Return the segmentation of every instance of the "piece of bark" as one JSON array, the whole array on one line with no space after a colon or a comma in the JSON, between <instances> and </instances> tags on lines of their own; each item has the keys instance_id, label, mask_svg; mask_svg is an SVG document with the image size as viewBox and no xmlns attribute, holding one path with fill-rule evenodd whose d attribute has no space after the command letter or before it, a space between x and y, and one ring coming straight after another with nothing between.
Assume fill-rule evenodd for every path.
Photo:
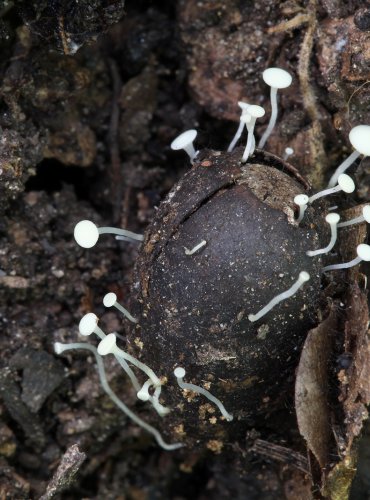
<instances>
[{"instance_id":1,"label":"piece of bark","mask_svg":"<svg viewBox=\"0 0 370 500\"><path fill-rule=\"evenodd\" d=\"M86 458L86 454L80 451L76 443L68 448L63 456L59 465L53 477L47 487L45 494L41 496L39 500L49 500L53 498L69 487L72 483L79 469Z\"/></svg>"}]
</instances>

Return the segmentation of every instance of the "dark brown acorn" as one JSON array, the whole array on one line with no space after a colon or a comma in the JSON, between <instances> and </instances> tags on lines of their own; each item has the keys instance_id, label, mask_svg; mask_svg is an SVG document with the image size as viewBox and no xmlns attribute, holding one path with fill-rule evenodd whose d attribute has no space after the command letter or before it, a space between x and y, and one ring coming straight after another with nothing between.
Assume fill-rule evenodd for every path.
<instances>
[{"instance_id":1,"label":"dark brown acorn","mask_svg":"<svg viewBox=\"0 0 370 500\"><path fill-rule=\"evenodd\" d=\"M320 296L320 259L308 257L305 251L320 247L319 230L314 222L320 220L311 206L307 211L304 224L298 225L295 218L294 196L309 189L309 185L293 167L273 155L257 150L245 165L240 163L241 149L230 153L202 151L191 169L173 188L159 208L153 221L147 230L137 263L133 305L134 315L140 320L131 333L131 345L141 345L140 358L158 374L167 376L168 381L163 390L163 400L173 411L163 419L162 431L173 441L181 440L188 446L215 440L222 442L229 436L235 438L249 426L269 413L278 405L282 393L292 380L300 349L307 332L316 322L316 312ZM221 415L218 408L203 396L180 390L172 373L177 366L186 369L184 381L205 387L222 402L228 412L233 415L233 421L227 422ZM302 271L309 272L310 280L290 298L280 303L258 321L249 321L248 315L257 312L275 296L289 289ZM203 244L191 255L184 250L194 248L204 240Z\"/></svg>"}]
</instances>

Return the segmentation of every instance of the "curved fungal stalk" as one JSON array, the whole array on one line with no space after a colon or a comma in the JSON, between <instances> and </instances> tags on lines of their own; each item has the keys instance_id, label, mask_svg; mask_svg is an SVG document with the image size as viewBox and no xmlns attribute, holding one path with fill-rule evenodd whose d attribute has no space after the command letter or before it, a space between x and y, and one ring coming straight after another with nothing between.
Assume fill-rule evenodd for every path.
<instances>
[{"instance_id":1,"label":"curved fungal stalk","mask_svg":"<svg viewBox=\"0 0 370 500\"><path fill-rule=\"evenodd\" d=\"M202 240L200 243L195 246L190 250L188 248L184 247L185 251L185 255L189 255L188 256L192 255L198 251L201 248L207 244L206 240Z\"/></svg>"},{"instance_id":2,"label":"curved fungal stalk","mask_svg":"<svg viewBox=\"0 0 370 500\"><path fill-rule=\"evenodd\" d=\"M111 227L99 227L95 225L92 221L86 220L82 220L75 225L74 232L74 237L76 241L81 247L86 248L91 248L95 246L101 234L113 234L123 236L130 241L143 241L143 235L139 234L123 229Z\"/></svg>"},{"instance_id":3,"label":"curved fungal stalk","mask_svg":"<svg viewBox=\"0 0 370 500\"><path fill-rule=\"evenodd\" d=\"M310 274L305 271L301 271L296 282L289 289L273 298L266 306L261 309L258 313L249 315L248 318L252 323L258 320L270 311L274 307L280 302L289 298L295 294L310 278Z\"/></svg>"},{"instance_id":4,"label":"curved fungal stalk","mask_svg":"<svg viewBox=\"0 0 370 500\"><path fill-rule=\"evenodd\" d=\"M322 197L337 193L338 192L343 191L346 193L352 193L355 189L355 185L351 177L345 174L341 174L338 178L338 184L331 188L326 189L317 193L309 198L308 203L311 203L316 200Z\"/></svg>"},{"instance_id":5,"label":"curved fungal stalk","mask_svg":"<svg viewBox=\"0 0 370 500\"><path fill-rule=\"evenodd\" d=\"M80 343L62 344L58 342L54 344L54 349L57 355L69 350L76 349L86 349L93 353L97 364L99 377L103 390L122 412L136 424L148 432L153 435L159 446L167 451L171 451L179 448L184 445L181 443L177 443L169 444L164 441L158 430L145 422L131 411L117 396L113 391L108 383L103 362L96 349L94 346L84 343Z\"/></svg>"},{"instance_id":6,"label":"curved fungal stalk","mask_svg":"<svg viewBox=\"0 0 370 500\"><path fill-rule=\"evenodd\" d=\"M121 366L130 379L133 386L137 394L142 389L141 384L127 362L128 361L142 371L151 378L152 384L156 387L160 387L160 381L149 367L121 349L118 348L120 353L113 353L116 360ZM102 341L108 337L98 325L98 317L93 313L87 313L81 320L79 324L79 330L81 335L86 336L90 335L93 333L97 335ZM149 397L149 402L153 405L154 409L162 416L171 411L161 405L158 400L160 392ZM114 339L116 334L109 334L114 335Z\"/></svg>"},{"instance_id":7,"label":"curved fungal stalk","mask_svg":"<svg viewBox=\"0 0 370 500\"><path fill-rule=\"evenodd\" d=\"M339 214L335 213L329 213L325 218L326 222L330 225L331 231L331 238L329 244L325 247L324 248L312 251L308 251L306 252L308 256L312 257L318 255L327 253L332 250L336 242L337 238L337 229L340 218Z\"/></svg>"},{"instance_id":8,"label":"curved fungal stalk","mask_svg":"<svg viewBox=\"0 0 370 500\"><path fill-rule=\"evenodd\" d=\"M272 132L277 120L278 112L277 97L277 93L278 89L286 88L290 86L292 81L292 76L286 71L280 68L276 68L272 67L265 70L262 76L265 83L271 87L270 93L271 109L271 114L269 122L267 127L258 144L258 148L262 149L265 145Z\"/></svg>"},{"instance_id":9,"label":"curved fungal stalk","mask_svg":"<svg viewBox=\"0 0 370 500\"><path fill-rule=\"evenodd\" d=\"M338 228L346 227L352 225L358 224L364 222L370 223L370 205L367 205L363 207L362 211L362 215L344 222L338 224Z\"/></svg>"},{"instance_id":10,"label":"curved fungal stalk","mask_svg":"<svg viewBox=\"0 0 370 500\"><path fill-rule=\"evenodd\" d=\"M159 402L159 398L161 393L162 386L157 386L153 395L149 394L149 390L153 385L152 379L148 379L139 390L137 393L137 398L144 402L149 401L153 406L157 412L160 416L164 416L170 413L170 409L166 408Z\"/></svg>"},{"instance_id":11,"label":"curved fungal stalk","mask_svg":"<svg viewBox=\"0 0 370 500\"><path fill-rule=\"evenodd\" d=\"M229 146L227 150L227 152L231 152L234 150L235 146L240 138L242 134L244 128L246 124L241 118L242 118L242 116L247 114L248 107L250 106L249 104L239 100L238 104L239 106L242 110L240 118L240 122L236 133Z\"/></svg>"},{"instance_id":12,"label":"curved fungal stalk","mask_svg":"<svg viewBox=\"0 0 370 500\"><path fill-rule=\"evenodd\" d=\"M103 301L104 306L108 308L113 307L114 307L118 310L130 321L134 323L138 323L138 320L131 315L128 310L123 307L122 305L117 302L117 295L112 292L110 292L104 296Z\"/></svg>"},{"instance_id":13,"label":"curved fungal stalk","mask_svg":"<svg viewBox=\"0 0 370 500\"><path fill-rule=\"evenodd\" d=\"M112 354L115 356L120 357L128 361L135 366L145 373L150 379L155 387L160 386L161 382L152 369L129 354L121 349L116 345L116 337L115 333L110 333L102 339L98 346L98 352L102 357L108 354Z\"/></svg>"},{"instance_id":14,"label":"curved fungal stalk","mask_svg":"<svg viewBox=\"0 0 370 500\"><path fill-rule=\"evenodd\" d=\"M177 367L174 371L174 374L177 380L177 382L180 388L188 390L195 392L204 396L216 405L219 409L224 418L228 421L233 421L233 416L229 413L228 413L221 401L210 393L209 391L197 385L189 383L184 383L183 379L186 373L185 369L181 367Z\"/></svg>"},{"instance_id":15,"label":"curved fungal stalk","mask_svg":"<svg viewBox=\"0 0 370 500\"><path fill-rule=\"evenodd\" d=\"M363 261L370 262L370 246L366 244L359 244L356 249L357 253L357 257L351 261L344 263L336 264L327 266L322 269L322 272L325 272L333 270L337 270L346 269L355 266L359 264Z\"/></svg>"},{"instance_id":16,"label":"curved fungal stalk","mask_svg":"<svg viewBox=\"0 0 370 500\"><path fill-rule=\"evenodd\" d=\"M300 194L296 196L295 195L294 202L298 207L299 205L299 214L297 220L298 224L302 221L309 202L309 197L304 194Z\"/></svg>"},{"instance_id":17,"label":"curved fungal stalk","mask_svg":"<svg viewBox=\"0 0 370 500\"><path fill-rule=\"evenodd\" d=\"M339 176L345 172L353 163L360 155L369 156L370 154L370 125L359 125L353 128L352 128L349 134L349 139L354 149L350 156L339 165L330 179L328 185L329 188L335 186L338 180Z\"/></svg>"},{"instance_id":18,"label":"curved fungal stalk","mask_svg":"<svg viewBox=\"0 0 370 500\"><path fill-rule=\"evenodd\" d=\"M195 129L191 129L184 132L177 137L172 142L170 146L172 150L179 150L183 149L188 155L192 164L195 158L198 153L195 149L193 143L197 135L197 131Z\"/></svg>"},{"instance_id":19,"label":"curved fungal stalk","mask_svg":"<svg viewBox=\"0 0 370 500\"><path fill-rule=\"evenodd\" d=\"M254 136L254 129L256 120L261 117L265 115L265 110L261 106L255 105L250 105L245 115L242 115L241 119L247 124L248 132L248 137L247 142L242 158L242 163L246 162L251 154L253 154L255 141Z\"/></svg>"},{"instance_id":20,"label":"curved fungal stalk","mask_svg":"<svg viewBox=\"0 0 370 500\"><path fill-rule=\"evenodd\" d=\"M283 159L285 161L292 155L294 154L294 149L290 147L286 147L284 152Z\"/></svg>"}]
</instances>

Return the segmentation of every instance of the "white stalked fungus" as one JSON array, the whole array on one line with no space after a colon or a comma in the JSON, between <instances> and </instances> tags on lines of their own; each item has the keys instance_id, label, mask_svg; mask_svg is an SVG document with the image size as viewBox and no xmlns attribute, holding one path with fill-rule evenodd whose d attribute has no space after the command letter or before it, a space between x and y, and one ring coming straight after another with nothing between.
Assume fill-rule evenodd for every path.
<instances>
[{"instance_id":1,"label":"white stalked fungus","mask_svg":"<svg viewBox=\"0 0 370 500\"><path fill-rule=\"evenodd\" d=\"M176 151L183 149L187 153L192 163L198 153L197 152L194 147L193 143L197 135L197 132L194 128L184 132L172 141L171 145L171 149Z\"/></svg>"},{"instance_id":2,"label":"white stalked fungus","mask_svg":"<svg viewBox=\"0 0 370 500\"><path fill-rule=\"evenodd\" d=\"M357 257L351 261L344 263L336 264L327 266L322 269L322 272L326 272L328 271L346 269L355 266L359 264L363 261L370 262L370 246L366 244L359 244L356 249L357 253Z\"/></svg>"},{"instance_id":3,"label":"white stalked fungus","mask_svg":"<svg viewBox=\"0 0 370 500\"><path fill-rule=\"evenodd\" d=\"M255 123L257 119L262 117L266 113L263 107L256 105L250 105L244 115L240 118L246 123L248 131L248 137L247 142L242 158L242 163L247 162L248 158L253 154L255 145L254 132Z\"/></svg>"},{"instance_id":4,"label":"white stalked fungus","mask_svg":"<svg viewBox=\"0 0 370 500\"><path fill-rule=\"evenodd\" d=\"M81 247L86 248L91 248L95 246L101 234L113 234L123 236L129 240L139 241L143 241L143 236L139 234L123 229L111 227L97 227L92 221L86 220L82 220L75 225L74 232L74 237L76 241Z\"/></svg>"},{"instance_id":5,"label":"white stalked fungus","mask_svg":"<svg viewBox=\"0 0 370 500\"><path fill-rule=\"evenodd\" d=\"M246 122L242 117L246 116L249 123L250 119L250 115L247 114L247 111L250 105L250 104L246 103L242 101L239 101L238 104L242 111L241 113L239 125L235 135L230 144L227 150L227 152L232 152L241 136L244 128L246 124Z\"/></svg>"},{"instance_id":6,"label":"white stalked fungus","mask_svg":"<svg viewBox=\"0 0 370 500\"><path fill-rule=\"evenodd\" d=\"M276 123L278 112L277 97L277 93L278 89L286 88L290 86L292 81L292 77L287 71L280 68L272 67L265 70L262 76L265 83L271 87L270 93L271 109L271 114L269 122L267 127L259 142L258 146L261 150L265 145L268 139L271 134Z\"/></svg>"},{"instance_id":7,"label":"white stalked fungus","mask_svg":"<svg viewBox=\"0 0 370 500\"><path fill-rule=\"evenodd\" d=\"M294 197L294 202L298 207L299 205L299 214L297 220L298 224L299 223L301 222L303 218L308 205L309 199L308 195L303 194L299 194Z\"/></svg>"},{"instance_id":8,"label":"white stalked fungus","mask_svg":"<svg viewBox=\"0 0 370 500\"><path fill-rule=\"evenodd\" d=\"M350 156L339 165L330 179L328 187L333 187L337 183L339 176L345 172L353 163L360 155L370 156L370 125L358 125L351 129L349 135L349 139L354 149Z\"/></svg>"},{"instance_id":9,"label":"white stalked fungus","mask_svg":"<svg viewBox=\"0 0 370 500\"><path fill-rule=\"evenodd\" d=\"M331 251L335 244L337 239L337 228L340 218L339 214L335 213L329 213L325 218L326 222L330 225L331 231L331 238L329 244L325 247L317 250L311 251L307 251L307 255L311 257L316 256L321 254L325 254Z\"/></svg>"},{"instance_id":10,"label":"white stalked fungus","mask_svg":"<svg viewBox=\"0 0 370 500\"><path fill-rule=\"evenodd\" d=\"M317 193L309 198L308 202L311 203L316 200L322 197L337 193L342 191L348 194L354 192L355 188L355 184L351 177L345 174L340 174L337 181L338 183L337 185L331 188L326 189Z\"/></svg>"},{"instance_id":11,"label":"white stalked fungus","mask_svg":"<svg viewBox=\"0 0 370 500\"><path fill-rule=\"evenodd\" d=\"M370 205L365 205L362 210L362 215L344 222L338 224L338 228L346 227L364 222L370 223Z\"/></svg>"},{"instance_id":12,"label":"white stalked fungus","mask_svg":"<svg viewBox=\"0 0 370 500\"><path fill-rule=\"evenodd\" d=\"M232 421L233 417L225 408L221 401L210 393L209 391L200 386L193 384L184 382L183 379L186 373L185 369L181 367L177 367L174 371L174 374L177 380L179 387L183 389L195 392L204 396L216 405L219 409L223 417L228 421Z\"/></svg>"},{"instance_id":13,"label":"white stalked fungus","mask_svg":"<svg viewBox=\"0 0 370 500\"><path fill-rule=\"evenodd\" d=\"M137 319L132 316L129 311L120 304L117 301L117 296L112 291L104 296L103 301L104 306L108 308L113 307L114 307L118 310L130 321L134 323L137 323Z\"/></svg>"},{"instance_id":14,"label":"white stalked fungus","mask_svg":"<svg viewBox=\"0 0 370 500\"><path fill-rule=\"evenodd\" d=\"M248 319L252 322L258 321L262 317L270 311L274 307L279 303L291 297L310 279L310 275L305 271L301 271L297 280L289 289L282 293L276 296L264 307L257 313L248 315Z\"/></svg>"}]
</instances>

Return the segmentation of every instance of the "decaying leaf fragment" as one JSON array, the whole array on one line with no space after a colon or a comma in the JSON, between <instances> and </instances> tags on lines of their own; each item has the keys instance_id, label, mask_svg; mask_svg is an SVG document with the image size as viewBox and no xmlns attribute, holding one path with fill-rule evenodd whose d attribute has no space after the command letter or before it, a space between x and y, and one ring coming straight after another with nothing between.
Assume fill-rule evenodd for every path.
<instances>
[{"instance_id":1,"label":"decaying leaf fragment","mask_svg":"<svg viewBox=\"0 0 370 500\"><path fill-rule=\"evenodd\" d=\"M332 310L328 317L317 327L309 331L302 352L297 372L295 391L295 404L298 424L301 435L305 438L308 447L315 457L322 468L327 464L329 452L329 445L331 436L329 408L328 403L328 376L329 362L332 350L332 340L337 328L337 322L334 310Z\"/></svg>"}]
</instances>

